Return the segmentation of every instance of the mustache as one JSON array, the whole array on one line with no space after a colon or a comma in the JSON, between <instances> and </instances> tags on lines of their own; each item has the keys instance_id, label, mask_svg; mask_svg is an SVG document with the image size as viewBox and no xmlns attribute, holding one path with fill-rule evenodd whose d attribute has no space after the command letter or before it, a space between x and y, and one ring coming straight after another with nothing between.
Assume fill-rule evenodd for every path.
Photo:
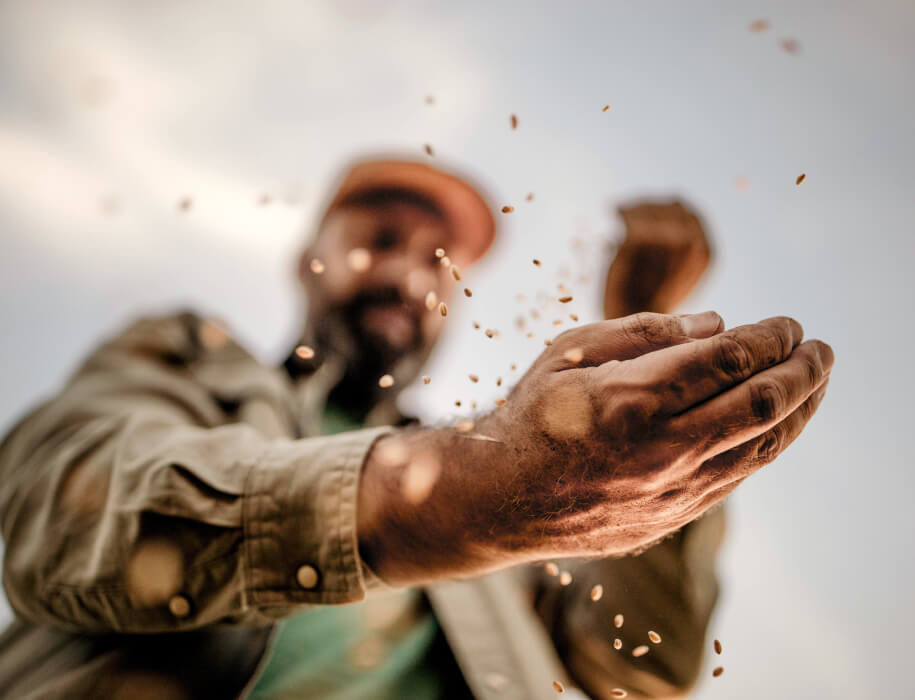
<instances>
[{"instance_id":1,"label":"mustache","mask_svg":"<svg viewBox=\"0 0 915 700\"><path fill-rule=\"evenodd\" d=\"M359 317L368 307L383 305L396 305L404 307L418 324L424 306L419 302L405 297L397 287L388 286L362 290L345 304L346 315L354 319Z\"/></svg>"}]
</instances>

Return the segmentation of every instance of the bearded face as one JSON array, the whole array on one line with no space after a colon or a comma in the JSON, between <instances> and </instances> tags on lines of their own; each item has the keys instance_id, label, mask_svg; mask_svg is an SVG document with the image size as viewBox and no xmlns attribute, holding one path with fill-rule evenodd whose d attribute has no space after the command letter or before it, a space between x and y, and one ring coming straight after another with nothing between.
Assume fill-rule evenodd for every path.
<instances>
[{"instance_id":1,"label":"bearded face","mask_svg":"<svg viewBox=\"0 0 915 700\"><path fill-rule=\"evenodd\" d=\"M315 240L301 258L300 274L308 296L309 322L319 347L344 359L348 375L369 381L398 367L410 367L413 376L434 347L442 328L442 317L436 304L430 311L426 299L449 302L455 284L447 268L436 255L436 248L448 248L449 232L442 218L431 208L414 202L394 200L347 205L332 212L325 220ZM401 375L400 379L407 381L412 378Z\"/></svg>"}]
</instances>

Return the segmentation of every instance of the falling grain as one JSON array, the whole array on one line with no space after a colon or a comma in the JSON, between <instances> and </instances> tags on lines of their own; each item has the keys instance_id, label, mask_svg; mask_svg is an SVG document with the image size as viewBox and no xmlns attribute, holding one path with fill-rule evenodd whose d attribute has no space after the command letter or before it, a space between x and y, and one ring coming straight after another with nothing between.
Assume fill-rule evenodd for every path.
<instances>
[{"instance_id":1,"label":"falling grain","mask_svg":"<svg viewBox=\"0 0 915 700\"><path fill-rule=\"evenodd\" d=\"M613 641L613 646L615 650L620 650L622 647L622 642L620 638L615 638Z\"/></svg>"},{"instance_id":2,"label":"falling grain","mask_svg":"<svg viewBox=\"0 0 915 700\"><path fill-rule=\"evenodd\" d=\"M475 321L472 322L473 327L475 330L479 330L480 329L480 325L479 322Z\"/></svg>"},{"instance_id":3,"label":"falling grain","mask_svg":"<svg viewBox=\"0 0 915 700\"><path fill-rule=\"evenodd\" d=\"M579 318L578 314L572 313L569 316L572 321L577 322L578 322Z\"/></svg>"},{"instance_id":4,"label":"falling grain","mask_svg":"<svg viewBox=\"0 0 915 700\"><path fill-rule=\"evenodd\" d=\"M436 248L435 253L436 258L440 259L444 257L445 255L445 250L442 248Z\"/></svg>"},{"instance_id":5,"label":"falling grain","mask_svg":"<svg viewBox=\"0 0 915 700\"><path fill-rule=\"evenodd\" d=\"M623 627L624 621L624 616L621 614L616 614L614 618L614 626L618 629Z\"/></svg>"},{"instance_id":6,"label":"falling grain","mask_svg":"<svg viewBox=\"0 0 915 700\"><path fill-rule=\"evenodd\" d=\"M572 580L572 576L570 572L566 571L562 571L559 576L559 581L560 585L565 586L571 584Z\"/></svg>"},{"instance_id":7,"label":"falling grain","mask_svg":"<svg viewBox=\"0 0 915 700\"><path fill-rule=\"evenodd\" d=\"M426 308L430 311L434 310L438 304L438 299L437 295L435 291L429 291L426 295L425 300L425 304Z\"/></svg>"},{"instance_id":8,"label":"falling grain","mask_svg":"<svg viewBox=\"0 0 915 700\"><path fill-rule=\"evenodd\" d=\"M713 677L718 677L722 675L724 671L723 667L716 667L713 671L712 673Z\"/></svg>"},{"instance_id":9,"label":"falling grain","mask_svg":"<svg viewBox=\"0 0 915 700\"><path fill-rule=\"evenodd\" d=\"M456 428L459 432L469 432L473 429L474 425L473 421L469 419L463 419L458 422Z\"/></svg>"},{"instance_id":10,"label":"falling grain","mask_svg":"<svg viewBox=\"0 0 915 700\"><path fill-rule=\"evenodd\" d=\"M310 267L311 271L315 274L322 274L325 270L325 266L321 260L315 258L310 261Z\"/></svg>"},{"instance_id":11,"label":"falling grain","mask_svg":"<svg viewBox=\"0 0 915 700\"><path fill-rule=\"evenodd\" d=\"M648 636L651 642L655 644L659 644L662 640L660 635L656 632L652 630L648 630Z\"/></svg>"},{"instance_id":12,"label":"falling grain","mask_svg":"<svg viewBox=\"0 0 915 700\"><path fill-rule=\"evenodd\" d=\"M486 336L486 337L491 338L495 335L493 329L487 328L484 332Z\"/></svg>"},{"instance_id":13,"label":"falling grain","mask_svg":"<svg viewBox=\"0 0 915 700\"><path fill-rule=\"evenodd\" d=\"M449 267L451 266L451 262L450 258L446 255L447 256L443 256L440 260L440 264L444 267Z\"/></svg>"},{"instance_id":14,"label":"falling grain","mask_svg":"<svg viewBox=\"0 0 915 700\"><path fill-rule=\"evenodd\" d=\"M511 127L513 130L518 128L518 119L516 115L512 114L510 117L510 121Z\"/></svg>"},{"instance_id":15,"label":"falling grain","mask_svg":"<svg viewBox=\"0 0 915 700\"><path fill-rule=\"evenodd\" d=\"M538 259L533 259L532 261L534 265L540 267L541 265L541 261Z\"/></svg>"},{"instance_id":16,"label":"falling grain","mask_svg":"<svg viewBox=\"0 0 915 700\"><path fill-rule=\"evenodd\" d=\"M466 297L472 297L472 291L468 288L464 288L464 290L463 290Z\"/></svg>"},{"instance_id":17,"label":"falling grain","mask_svg":"<svg viewBox=\"0 0 915 700\"><path fill-rule=\"evenodd\" d=\"M394 378L389 374L384 374L378 381L379 386L383 388L388 388L394 385Z\"/></svg>"},{"instance_id":18,"label":"falling grain","mask_svg":"<svg viewBox=\"0 0 915 700\"><path fill-rule=\"evenodd\" d=\"M452 265L451 269L450 269L452 277L457 281L460 281L461 279L460 269L456 265Z\"/></svg>"},{"instance_id":19,"label":"falling grain","mask_svg":"<svg viewBox=\"0 0 915 700\"><path fill-rule=\"evenodd\" d=\"M553 342L552 339L548 338L546 339L544 339L544 345L549 346L551 346Z\"/></svg>"},{"instance_id":20,"label":"falling grain","mask_svg":"<svg viewBox=\"0 0 915 700\"><path fill-rule=\"evenodd\" d=\"M479 379L478 375L472 373L468 375L471 382L476 383L480 380Z\"/></svg>"},{"instance_id":21,"label":"falling grain","mask_svg":"<svg viewBox=\"0 0 915 700\"><path fill-rule=\"evenodd\" d=\"M365 272L371 265L372 259L370 251L364 248L353 248L347 255L347 264L354 272Z\"/></svg>"},{"instance_id":22,"label":"falling grain","mask_svg":"<svg viewBox=\"0 0 915 700\"><path fill-rule=\"evenodd\" d=\"M501 377L497 377L496 382L496 386L501 386L502 382L502 378Z\"/></svg>"},{"instance_id":23,"label":"falling grain","mask_svg":"<svg viewBox=\"0 0 915 700\"><path fill-rule=\"evenodd\" d=\"M557 565L552 562L547 562L544 566L546 573L551 576L559 576L559 569Z\"/></svg>"},{"instance_id":24,"label":"falling grain","mask_svg":"<svg viewBox=\"0 0 915 700\"><path fill-rule=\"evenodd\" d=\"M806 173L801 173L803 174L798 175L796 179L796 185L799 185L803 183L806 178Z\"/></svg>"},{"instance_id":25,"label":"falling grain","mask_svg":"<svg viewBox=\"0 0 915 700\"><path fill-rule=\"evenodd\" d=\"M447 316L448 310L447 306L444 302L440 302L439 307L439 311L442 317L443 317Z\"/></svg>"},{"instance_id":26,"label":"falling grain","mask_svg":"<svg viewBox=\"0 0 915 700\"><path fill-rule=\"evenodd\" d=\"M603 594L603 589L602 585L598 584L591 589L590 596L591 600L596 602L600 600Z\"/></svg>"},{"instance_id":27,"label":"falling grain","mask_svg":"<svg viewBox=\"0 0 915 700\"><path fill-rule=\"evenodd\" d=\"M628 693L626 690L619 688L612 688L611 691L611 696L614 698L620 698L620 699L628 697Z\"/></svg>"},{"instance_id":28,"label":"falling grain","mask_svg":"<svg viewBox=\"0 0 915 700\"><path fill-rule=\"evenodd\" d=\"M506 205L502 207L501 211L506 214L511 213L514 211L514 207L510 205Z\"/></svg>"},{"instance_id":29,"label":"falling grain","mask_svg":"<svg viewBox=\"0 0 915 700\"><path fill-rule=\"evenodd\" d=\"M749 27L749 31L756 33L762 32L768 30L769 26L770 26L768 21L764 19L759 19L750 23Z\"/></svg>"},{"instance_id":30,"label":"falling grain","mask_svg":"<svg viewBox=\"0 0 915 700\"><path fill-rule=\"evenodd\" d=\"M296 356L304 360L312 359L315 354L314 350L310 347L306 345L300 345L296 347L295 352Z\"/></svg>"},{"instance_id":31,"label":"falling grain","mask_svg":"<svg viewBox=\"0 0 915 700\"><path fill-rule=\"evenodd\" d=\"M553 687L556 691L558 693L562 693L564 692L564 688L563 684L559 681L554 679L553 683Z\"/></svg>"},{"instance_id":32,"label":"falling grain","mask_svg":"<svg viewBox=\"0 0 915 700\"><path fill-rule=\"evenodd\" d=\"M534 193L532 192L531 192L527 194L525 198L527 202L533 201L534 197Z\"/></svg>"},{"instance_id":33,"label":"falling grain","mask_svg":"<svg viewBox=\"0 0 915 700\"><path fill-rule=\"evenodd\" d=\"M722 647L721 643L718 639L714 639L713 646L715 653L720 655L722 652Z\"/></svg>"},{"instance_id":34,"label":"falling grain","mask_svg":"<svg viewBox=\"0 0 915 700\"><path fill-rule=\"evenodd\" d=\"M434 152L432 146L429 144L424 144L424 149L427 155L431 157L434 156Z\"/></svg>"},{"instance_id":35,"label":"falling grain","mask_svg":"<svg viewBox=\"0 0 915 700\"><path fill-rule=\"evenodd\" d=\"M642 645L635 647L632 651L632 656L637 658L643 656L649 652L649 647L646 645Z\"/></svg>"},{"instance_id":36,"label":"falling grain","mask_svg":"<svg viewBox=\"0 0 915 700\"><path fill-rule=\"evenodd\" d=\"M498 407L502 407L506 405L507 401L506 399L502 398L495 400L495 405Z\"/></svg>"},{"instance_id":37,"label":"falling grain","mask_svg":"<svg viewBox=\"0 0 915 700\"><path fill-rule=\"evenodd\" d=\"M602 108L602 112L606 113L607 112L610 110L610 105L608 104Z\"/></svg>"},{"instance_id":38,"label":"falling grain","mask_svg":"<svg viewBox=\"0 0 915 700\"><path fill-rule=\"evenodd\" d=\"M430 384L431 380L431 377L424 375L422 378L423 383L427 385Z\"/></svg>"},{"instance_id":39,"label":"falling grain","mask_svg":"<svg viewBox=\"0 0 915 700\"><path fill-rule=\"evenodd\" d=\"M571 302L574 298L570 295L559 297L558 301L563 304Z\"/></svg>"}]
</instances>

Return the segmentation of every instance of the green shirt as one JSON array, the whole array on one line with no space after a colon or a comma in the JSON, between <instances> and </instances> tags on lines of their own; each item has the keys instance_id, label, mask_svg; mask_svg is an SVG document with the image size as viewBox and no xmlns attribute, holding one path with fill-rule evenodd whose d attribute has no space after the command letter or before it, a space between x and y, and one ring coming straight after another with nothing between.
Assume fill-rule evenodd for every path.
<instances>
[{"instance_id":1,"label":"green shirt","mask_svg":"<svg viewBox=\"0 0 915 700\"><path fill-rule=\"evenodd\" d=\"M319 698L323 700L399 700L403 698L437 698L441 693L440 679L424 662L438 633L438 624L432 612L424 605L420 591L414 589L380 594L360 603L321 607L292 617L281 623L268 663L249 697L253 700L265 700L269 698ZM361 425L344 412L328 407L323 416L323 434L331 434L360 429Z\"/></svg>"}]
</instances>

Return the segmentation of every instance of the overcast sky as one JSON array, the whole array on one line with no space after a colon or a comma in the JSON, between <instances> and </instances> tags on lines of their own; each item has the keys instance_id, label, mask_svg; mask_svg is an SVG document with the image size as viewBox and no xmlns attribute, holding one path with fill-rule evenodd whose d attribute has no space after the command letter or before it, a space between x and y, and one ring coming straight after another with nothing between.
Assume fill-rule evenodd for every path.
<instances>
[{"instance_id":1,"label":"overcast sky","mask_svg":"<svg viewBox=\"0 0 915 700\"><path fill-rule=\"evenodd\" d=\"M712 681L708 667L697 698L911 698L910 635L915 623L911 447L913 252L915 5L909 0L875 2L434 2L56 2L7 0L0 13L0 429L56 388L86 352L134 315L186 306L221 316L256 354L271 363L282 355L301 321L301 303L292 277L293 261L342 163L363 152L399 152L422 159L422 144L433 144L438 161L466 170L487 186L495 203L515 205L489 260L464 275L475 294L448 314L448 335L431 363L435 391L412 388L403 403L430 421L452 416L455 397L490 405L511 362L527 365L554 331L548 308L532 341L513 329L513 319L565 280L582 318L597 318L605 244L620 232L612 208L631 197L682 195L702 211L714 239L717 261L685 310L718 309L730 326L787 313L834 346L837 358L827 398L806 432L781 459L745 483L731 500L731 527L720 567L725 589L711 632L725 643L725 675ZM495 342L471 330L471 319L503 331ZM753 34L747 27L756 19L769 20L769 30ZM194 198L191 211L179 214L176 204L184 195ZM482 377L471 391L466 373ZM796 40L792 54L780 42Z\"/></svg>"}]
</instances>

